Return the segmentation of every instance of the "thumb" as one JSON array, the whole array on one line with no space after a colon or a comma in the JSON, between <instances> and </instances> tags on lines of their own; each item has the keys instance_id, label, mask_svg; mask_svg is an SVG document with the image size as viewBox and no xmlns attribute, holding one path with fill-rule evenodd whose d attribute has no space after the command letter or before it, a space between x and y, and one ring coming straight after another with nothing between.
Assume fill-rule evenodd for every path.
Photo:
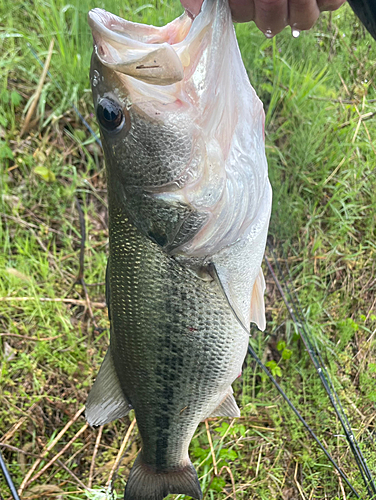
<instances>
[{"instance_id":1,"label":"thumb","mask_svg":"<svg viewBox=\"0 0 376 500\"><path fill-rule=\"evenodd\" d=\"M193 18L197 16L201 9L202 4L204 0L181 0L181 3L183 7L184 7L188 14L190 14Z\"/></svg>"}]
</instances>

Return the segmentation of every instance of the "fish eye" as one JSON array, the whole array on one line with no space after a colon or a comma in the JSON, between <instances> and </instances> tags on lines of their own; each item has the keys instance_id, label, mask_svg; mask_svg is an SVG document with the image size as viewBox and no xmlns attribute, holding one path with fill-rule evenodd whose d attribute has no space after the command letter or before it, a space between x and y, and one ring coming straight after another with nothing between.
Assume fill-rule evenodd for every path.
<instances>
[{"instance_id":1,"label":"fish eye","mask_svg":"<svg viewBox=\"0 0 376 500\"><path fill-rule=\"evenodd\" d=\"M109 98L103 98L98 102L96 111L98 120L101 126L105 128L108 131L118 131L122 129L125 121L123 111L121 107L118 103L113 100Z\"/></svg>"}]
</instances>

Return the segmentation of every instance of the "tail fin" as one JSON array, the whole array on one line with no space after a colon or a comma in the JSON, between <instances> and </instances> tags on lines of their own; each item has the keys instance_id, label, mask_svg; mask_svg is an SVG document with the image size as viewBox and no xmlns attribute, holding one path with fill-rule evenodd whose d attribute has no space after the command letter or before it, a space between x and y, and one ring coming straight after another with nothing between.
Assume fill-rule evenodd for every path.
<instances>
[{"instance_id":1,"label":"tail fin","mask_svg":"<svg viewBox=\"0 0 376 500\"><path fill-rule=\"evenodd\" d=\"M198 500L202 500L202 493L195 468L190 461L187 465L181 468L162 472L156 472L143 462L141 452L136 459L132 469L125 489L124 500L162 500L169 494L183 494L188 495Z\"/></svg>"}]
</instances>

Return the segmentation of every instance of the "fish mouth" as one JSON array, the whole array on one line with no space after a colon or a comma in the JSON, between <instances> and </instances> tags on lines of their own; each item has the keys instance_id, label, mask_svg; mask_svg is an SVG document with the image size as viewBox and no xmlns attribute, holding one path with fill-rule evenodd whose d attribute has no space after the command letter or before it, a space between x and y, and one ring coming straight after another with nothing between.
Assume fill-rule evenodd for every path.
<instances>
[{"instance_id":1,"label":"fish mouth","mask_svg":"<svg viewBox=\"0 0 376 500\"><path fill-rule=\"evenodd\" d=\"M167 25L161 28L130 22L123 19L102 9L97 8L90 11L88 15L88 21L92 31L94 42L94 47L96 54L103 65L126 75L137 78L147 83L162 85L169 85L181 81L184 76L184 68L182 60L179 54L179 44L184 41L192 25L192 21L186 13Z\"/></svg>"},{"instance_id":2,"label":"fish mouth","mask_svg":"<svg viewBox=\"0 0 376 500\"><path fill-rule=\"evenodd\" d=\"M92 31L94 42L94 50L99 60L104 66L121 73L155 85L170 85L182 81L186 73L191 72L205 45L205 36L210 30L213 17L213 9L217 9L223 3L223 0L212 1L206 0L199 15L193 19L186 13L163 27L155 27L128 21L99 8L91 10L88 15L88 22Z\"/></svg>"}]
</instances>

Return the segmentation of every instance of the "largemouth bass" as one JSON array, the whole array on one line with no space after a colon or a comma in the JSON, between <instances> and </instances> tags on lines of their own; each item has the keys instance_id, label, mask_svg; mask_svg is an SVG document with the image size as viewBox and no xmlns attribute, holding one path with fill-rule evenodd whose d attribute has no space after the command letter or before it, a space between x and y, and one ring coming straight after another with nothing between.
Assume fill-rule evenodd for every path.
<instances>
[{"instance_id":1,"label":"largemouth bass","mask_svg":"<svg viewBox=\"0 0 376 500\"><path fill-rule=\"evenodd\" d=\"M227 0L205 0L200 14L193 20L186 14L161 28L132 23L100 9L94 9L88 15L95 43L91 69L92 92L106 160L109 206L109 228L110 250L106 280L106 294L111 324L110 345L87 402L86 417L90 425L101 425L124 416L134 407L143 446L131 470L125 492L125 500L161 500L170 493L186 494L200 500L202 494L196 472L188 456L189 444L199 423L210 416L240 416L230 385L240 375L249 340L247 332L251 321L265 329L264 294L265 285L261 268L271 208L271 192L264 149L264 108L250 84L240 56Z\"/></svg>"}]
</instances>

